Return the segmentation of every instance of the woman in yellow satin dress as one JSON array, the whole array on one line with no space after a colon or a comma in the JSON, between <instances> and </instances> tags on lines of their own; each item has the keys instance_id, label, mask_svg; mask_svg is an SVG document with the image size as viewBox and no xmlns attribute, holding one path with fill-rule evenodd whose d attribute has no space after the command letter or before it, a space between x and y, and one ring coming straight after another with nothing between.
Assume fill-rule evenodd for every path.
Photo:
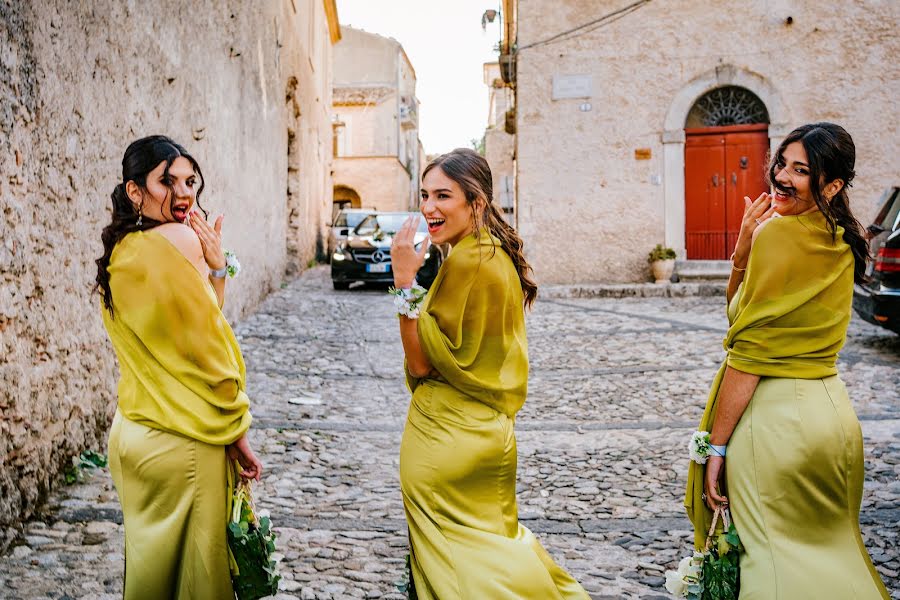
<instances>
[{"instance_id":1,"label":"woman in yellow satin dress","mask_svg":"<svg viewBox=\"0 0 900 600\"><path fill-rule=\"evenodd\" d=\"M224 300L224 254L220 246L221 216L213 228L195 211L203 185L199 164L182 147L164 136L152 136L132 142L123 158L123 178L112 193L112 220L102 233L104 253L97 263L102 316L119 363L118 405L109 438L109 466L123 511L125 530L125 600L220 600L234 598L226 533L229 455L243 466L242 477L259 479L262 467L245 437L251 418L245 389L245 369L239 346L220 309Z\"/></svg>"},{"instance_id":2,"label":"woman in yellow satin dress","mask_svg":"<svg viewBox=\"0 0 900 600\"><path fill-rule=\"evenodd\" d=\"M695 545L701 547L710 523L711 509L727 503L745 549L741 559L740 600L888 600L888 594L863 544L858 522L865 474L861 428L835 364L849 324L854 280L864 278L869 245L850 209L847 189L854 175L855 147L846 130L828 122L799 127L786 137L775 154L768 173L775 195L763 194L746 209L733 260L733 269L728 289L730 327L725 340L727 357L714 382L699 430L710 431L711 454L705 466L691 463L685 504L695 526Z\"/></svg>"},{"instance_id":3,"label":"woman in yellow satin dress","mask_svg":"<svg viewBox=\"0 0 900 600\"><path fill-rule=\"evenodd\" d=\"M416 239L417 217L411 218L393 238L392 261L408 380L413 395L401 444L400 479L410 536L412 577L418 598L424 600L589 599L583 588L546 553L532 533L518 522L515 493L517 456L513 421L526 398L528 367L524 309L533 302L537 290L522 252L522 241L492 204L491 173L486 160L472 150L459 149L433 160L423 172L421 211L433 243L453 246L422 306L417 305L424 291L414 286L414 277L429 249L429 241Z\"/></svg>"}]
</instances>

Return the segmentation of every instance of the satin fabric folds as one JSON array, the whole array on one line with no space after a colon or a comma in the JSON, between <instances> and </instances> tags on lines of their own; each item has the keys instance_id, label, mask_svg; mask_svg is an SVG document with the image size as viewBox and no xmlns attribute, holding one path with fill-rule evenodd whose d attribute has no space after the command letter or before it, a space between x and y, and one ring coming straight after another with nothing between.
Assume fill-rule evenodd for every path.
<instances>
[{"instance_id":1,"label":"satin fabric folds","mask_svg":"<svg viewBox=\"0 0 900 600\"><path fill-rule=\"evenodd\" d=\"M887 593L864 547L859 529L859 511L863 488L863 458L861 429L836 367L838 352L844 343L850 318L855 260L839 226L833 237L821 212L804 215L775 218L765 224L753 244L745 278L728 308L730 327L723 342L727 355L714 380L698 430L711 431L715 418L720 385L727 367L761 377L753 396L729 441L725 467L726 487L733 519L746 550L741 559L741 600L792 600L796 598L887 599ZM685 505L695 531L695 546L701 550L713 516L701 498L704 484L704 466L690 462Z\"/></svg>"},{"instance_id":2,"label":"satin fabric folds","mask_svg":"<svg viewBox=\"0 0 900 600\"><path fill-rule=\"evenodd\" d=\"M168 239L153 230L128 234L114 249L109 267L114 312L102 308L103 320L119 361L118 408L109 439L110 470L122 505L125 528L125 599L164 598L219 599L232 597L227 543L225 538L227 493L225 446L239 439L250 425L249 400L245 392L245 367L235 336L219 308L211 285Z\"/></svg>"},{"instance_id":3,"label":"satin fabric folds","mask_svg":"<svg viewBox=\"0 0 900 600\"><path fill-rule=\"evenodd\" d=\"M516 270L497 240L483 230L480 237L468 236L455 247L445 261L427 297L417 327L424 352L439 375L419 380L407 375L413 395L401 446L400 475L411 545L411 569L418 596L421 600L520 599L589 599L579 584L553 561L529 530L518 522L515 493L517 457L514 430L515 413L523 406L527 390L528 365L522 291Z\"/></svg>"}]
</instances>

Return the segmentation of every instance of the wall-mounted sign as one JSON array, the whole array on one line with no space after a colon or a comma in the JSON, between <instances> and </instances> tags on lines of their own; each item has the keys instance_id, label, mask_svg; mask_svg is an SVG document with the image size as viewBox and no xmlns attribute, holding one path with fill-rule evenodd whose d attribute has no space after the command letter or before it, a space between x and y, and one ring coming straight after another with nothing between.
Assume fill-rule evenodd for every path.
<instances>
[{"instance_id":1,"label":"wall-mounted sign","mask_svg":"<svg viewBox=\"0 0 900 600\"><path fill-rule=\"evenodd\" d=\"M592 98L592 75L554 75L552 82L552 100L579 98Z\"/></svg>"},{"instance_id":2,"label":"wall-mounted sign","mask_svg":"<svg viewBox=\"0 0 900 600\"><path fill-rule=\"evenodd\" d=\"M634 150L634 156L636 160L649 160L652 156L652 152L650 148L639 148Z\"/></svg>"}]
</instances>

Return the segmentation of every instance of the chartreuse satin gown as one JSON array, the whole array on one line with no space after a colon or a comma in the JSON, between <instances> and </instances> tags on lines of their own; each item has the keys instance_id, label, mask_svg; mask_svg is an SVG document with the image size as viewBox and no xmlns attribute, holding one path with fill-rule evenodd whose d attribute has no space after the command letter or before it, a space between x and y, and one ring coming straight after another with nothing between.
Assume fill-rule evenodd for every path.
<instances>
[{"instance_id":1,"label":"chartreuse satin gown","mask_svg":"<svg viewBox=\"0 0 900 600\"><path fill-rule=\"evenodd\" d=\"M109 267L114 312L102 309L104 322L119 362L118 406L109 438L109 466L123 511L125 531L125 600L227 600L233 598L229 553L226 538L228 486L225 446L239 439L250 425L249 401L244 391L245 370L240 350L232 331L218 307L215 293L206 278L162 235L152 230L128 234L114 249Z\"/></svg>"},{"instance_id":2,"label":"chartreuse satin gown","mask_svg":"<svg viewBox=\"0 0 900 600\"><path fill-rule=\"evenodd\" d=\"M778 218L767 223L754 242L745 278L727 310L731 326L725 340L728 367L761 376L754 393L728 443L725 466L726 486L732 517L746 552L740 558L740 600L887 600L889 596L863 544L858 522L864 479L863 441L859 422L836 368L837 353L844 343L851 310L854 259L839 227L833 237L820 212L808 215ZM699 496L702 491L702 467L692 463L686 503L695 526L696 544L702 546L709 523L709 513ZM710 431L724 365L714 383L700 429Z\"/></svg>"},{"instance_id":3,"label":"chartreuse satin gown","mask_svg":"<svg viewBox=\"0 0 900 600\"><path fill-rule=\"evenodd\" d=\"M528 367L522 291L514 265L496 240L483 230L479 238L468 236L451 251L429 293L418 323L420 342L437 374L421 380L407 378L413 393L401 446L400 479L411 544L411 570L418 597L423 600L589 599L582 587L548 555L532 533L518 522L515 492L517 457L514 429L515 415L525 401Z\"/></svg>"}]
</instances>

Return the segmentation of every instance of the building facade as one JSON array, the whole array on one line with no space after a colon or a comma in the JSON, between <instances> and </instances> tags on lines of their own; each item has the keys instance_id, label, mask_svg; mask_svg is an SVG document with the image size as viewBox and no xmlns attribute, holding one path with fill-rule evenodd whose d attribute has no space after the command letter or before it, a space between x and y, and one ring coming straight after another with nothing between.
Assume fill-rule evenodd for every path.
<instances>
[{"instance_id":1,"label":"building facade","mask_svg":"<svg viewBox=\"0 0 900 600\"><path fill-rule=\"evenodd\" d=\"M341 28L343 39L335 46L333 103L334 107L334 207L361 207L382 210L405 211L417 205L419 175L421 170L418 116L419 103L416 97L416 74L402 46L393 39L345 26Z\"/></svg>"},{"instance_id":2,"label":"building facade","mask_svg":"<svg viewBox=\"0 0 900 600\"><path fill-rule=\"evenodd\" d=\"M509 222L515 222L515 188L514 184L515 158L515 137L507 131L507 121L515 118L511 112L513 105L512 89L502 80L499 63L485 63L484 68L484 82L488 89L488 124L484 136L484 154L491 168L493 181L493 201L502 212ZM514 123L510 122L510 131Z\"/></svg>"},{"instance_id":3,"label":"building facade","mask_svg":"<svg viewBox=\"0 0 900 600\"><path fill-rule=\"evenodd\" d=\"M95 259L103 253L99 234L110 218L110 193L121 178L121 159L129 142L149 134L165 133L185 146L200 163L207 184L202 201L213 217L224 213L223 244L237 253L244 267L241 277L229 282L225 312L231 320L244 315L281 284L287 271L296 271L316 255L331 204L331 51L340 34L334 0L272 0L232 4L227 11L219 1L137 3L102 0L81 4L52 0L7 3L0 14L0 303L0 548L14 531L46 497L71 457L87 449L104 450L109 422L115 410L116 364L92 289L96 273Z\"/></svg>"},{"instance_id":4,"label":"building facade","mask_svg":"<svg viewBox=\"0 0 900 600\"><path fill-rule=\"evenodd\" d=\"M646 253L659 242L675 249L682 260L726 260L735 242L745 194L753 198L767 189L764 176L768 153L797 125L825 120L842 124L854 138L857 147L856 180L850 193L853 210L864 224L873 216L882 189L898 180L898 127L898 39L894 31L900 12L900 4L875 0L845 3L804 0L722 0L705 5L687 0L623 3L603 0L563 0L551 3L534 0L505 0L507 27L500 61L515 92L516 168L518 226L539 279L544 282L647 281Z\"/></svg>"}]
</instances>

